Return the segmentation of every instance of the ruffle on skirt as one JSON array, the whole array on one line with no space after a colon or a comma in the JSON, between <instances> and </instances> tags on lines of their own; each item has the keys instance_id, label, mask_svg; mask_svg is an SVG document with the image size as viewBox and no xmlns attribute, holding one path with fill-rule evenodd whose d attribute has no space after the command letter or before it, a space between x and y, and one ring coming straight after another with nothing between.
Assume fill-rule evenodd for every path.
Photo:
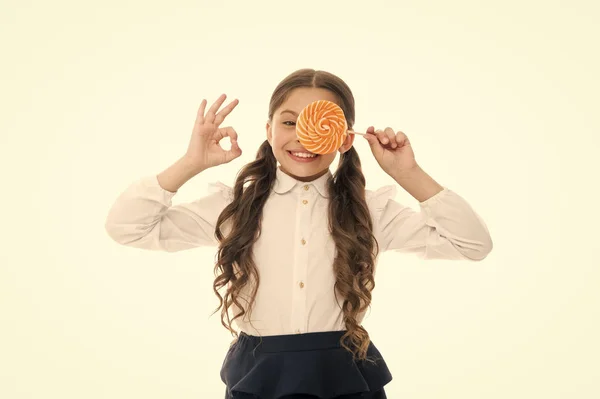
<instances>
[{"instance_id":1,"label":"ruffle on skirt","mask_svg":"<svg viewBox=\"0 0 600 399\"><path fill-rule=\"evenodd\" d=\"M384 360L371 340L366 356L376 360L376 364L361 360L353 361L351 354L338 343L345 331L331 331L300 334L269 336L259 337L241 332L237 341L232 345L227 353L220 372L221 380L226 384L228 392L234 397L236 393L242 393L256 395L262 399L277 399L287 395L298 394L314 395L319 398L327 399L342 395L367 393L380 391L386 384L392 380L392 376Z\"/></svg>"}]
</instances>

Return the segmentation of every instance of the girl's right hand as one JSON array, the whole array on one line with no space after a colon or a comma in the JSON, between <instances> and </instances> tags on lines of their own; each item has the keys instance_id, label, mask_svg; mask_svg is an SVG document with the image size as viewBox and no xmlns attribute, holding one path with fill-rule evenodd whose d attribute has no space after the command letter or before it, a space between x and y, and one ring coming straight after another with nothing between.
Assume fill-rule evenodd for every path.
<instances>
[{"instance_id":1,"label":"girl's right hand","mask_svg":"<svg viewBox=\"0 0 600 399\"><path fill-rule=\"evenodd\" d=\"M184 157L190 166L198 170L202 170L232 161L240 156L242 152L237 143L237 134L232 127L228 127L218 128L225 118L237 105L240 102L236 99L217 113L226 98L226 94L222 94L211 107L205 115L205 109L207 102L204 98L199 108L193 130L191 139L186 153ZM231 142L231 149L226 151L219 145L219 141L225 137L229 137Z\"/></svg>"}]
</instances>

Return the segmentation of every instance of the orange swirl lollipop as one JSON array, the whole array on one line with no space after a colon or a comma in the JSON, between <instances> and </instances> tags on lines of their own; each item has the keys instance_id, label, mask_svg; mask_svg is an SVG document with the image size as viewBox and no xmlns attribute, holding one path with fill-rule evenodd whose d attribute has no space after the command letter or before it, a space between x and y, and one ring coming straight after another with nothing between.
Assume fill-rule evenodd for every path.
<instances>
[{"instance_id":1,"label":"orange swirl lollipop","mask_svg":"<svg viewBox=\"0 0 600 399\"><path fill-rule=\"evenodd\" d=\"M357 132L348 131L346 119L343 111L338 105L333 102L325 100L318 100L307 105L300 113L296 124L296 132L300 142L308 151L318 154L329 154L338 150L343 143L348 133L355 133Z\"/></svg>"}]
</instances>

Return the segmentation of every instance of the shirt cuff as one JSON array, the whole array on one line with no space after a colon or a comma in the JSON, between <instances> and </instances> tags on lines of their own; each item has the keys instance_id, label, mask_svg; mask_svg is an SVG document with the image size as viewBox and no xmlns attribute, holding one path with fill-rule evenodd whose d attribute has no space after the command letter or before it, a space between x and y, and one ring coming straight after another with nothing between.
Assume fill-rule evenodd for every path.
<instances>
[{"instance_id":1,"label":"shirt cuff","mask_svg":"<svg viewBox=\"0 0 600 399\"><path fill-rule=\"evenodd\" d=\"M167 201L171 200L173 196L177 195L177 192L172 192L165 189L159 184L157 175L148 175L140 179L140 184L146 189L156 192L161 193Z\"/></svg>"},{"instance_id":2,"label":"shirt cuff","mask_svg":"<svg viewBox=\"0 0 600 399\"><path fill-rule=\"evenodd\" d=\"M441 201L443 201L446 196L450 194L450 190L446 187L443 187L443 190L439 192L425 201L419 203L422 208L432 207L434 206Z\"/></svg>"}]
</instances>

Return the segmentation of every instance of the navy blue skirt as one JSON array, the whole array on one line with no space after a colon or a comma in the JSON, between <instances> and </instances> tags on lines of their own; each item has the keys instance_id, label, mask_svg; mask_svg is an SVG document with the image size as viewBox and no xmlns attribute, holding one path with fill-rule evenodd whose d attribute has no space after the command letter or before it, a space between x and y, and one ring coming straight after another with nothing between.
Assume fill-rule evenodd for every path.
<instances>
[{"instance_id":1,"label":"navy blue skirt","mask_svg":"<svg viewBox=\"0 0 600 399\"><path fill-rule=\"evenodd\" d=\"M229 348L219 374L226 387L225 399L291 399L295 398L344 399L360 398L365 399L387 399L383 386L392 380L392 376L384 360L371 340L367 353L368 358L376 360L376 364L361 360L352 360L352 354L342 347L339 342L345 331L330 331L299 334L267 336L259 337L240 332L238 340Z\"/></svg>"}]
</instances>

